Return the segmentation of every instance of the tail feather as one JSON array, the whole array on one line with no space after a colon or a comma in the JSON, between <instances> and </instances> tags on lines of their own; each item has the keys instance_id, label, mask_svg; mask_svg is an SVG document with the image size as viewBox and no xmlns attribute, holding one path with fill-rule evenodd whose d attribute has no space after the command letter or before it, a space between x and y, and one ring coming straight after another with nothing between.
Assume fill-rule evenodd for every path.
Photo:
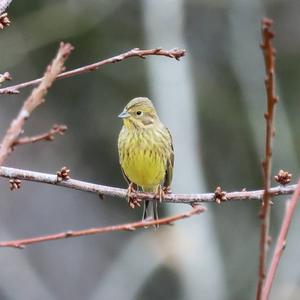
<instances>
[{"instance_id":1,"label":"tail feather","mask_svg":"<svg viewBox=\"0 0 300 300\"><path fill-rule=\"evenodd\" d=\"M158 220L158 205L157 201L152 201L146 200L144 203L143 217L142 219L143 221L148 220ZM155 228L157 228L160 226L158 225L154 225Z\"/></svg>"}]
</instances>

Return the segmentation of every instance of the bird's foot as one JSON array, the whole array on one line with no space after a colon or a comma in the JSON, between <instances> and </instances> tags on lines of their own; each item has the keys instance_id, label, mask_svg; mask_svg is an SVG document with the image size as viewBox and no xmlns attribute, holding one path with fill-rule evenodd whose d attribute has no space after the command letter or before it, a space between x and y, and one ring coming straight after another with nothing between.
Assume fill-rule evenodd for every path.
<instances>
[{"instance_id":1,"label":"bird's foot","mask_svg":"<svg viewBox=\"0 0 300 300\"><path fill-rule=\"evenodd\" d=\"M172 194L172 191L170 186L166 186L168 187L165 186L163 187L162 188L162 189L165 195L170 194Z\"/></svg>"},{"instance_id":2,"label":"bird's foot","mask_svg":"<svg viewBox=\"0 0 300 300\"><path fill-rule=\"evenodd\" d=\"M129 206L133 209L141 206L141 199L138 199L136 193L136 189L134 187L134 183L130 183L127 190L127 199Z\"/></svg>"},{"instance_id":3,"label":"bird's foot","mask_svg":"<svg viewBox=\"0 0 300 300\"><path fill-rule=\"evenodd\" d=\"M164 198L166 193L164 189L165 188L160 185L159 184L156 190L155 197L157 199L158 199L160 203L162 202Z\"/></svg>"}]
</instances>

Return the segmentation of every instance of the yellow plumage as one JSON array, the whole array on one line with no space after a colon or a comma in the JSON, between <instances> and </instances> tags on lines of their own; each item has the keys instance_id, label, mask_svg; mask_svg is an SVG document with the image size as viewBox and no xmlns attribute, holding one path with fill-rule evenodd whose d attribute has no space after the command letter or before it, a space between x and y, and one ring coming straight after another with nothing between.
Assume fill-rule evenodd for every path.
<instances>
[{"instance_id":1,"label":"yellow plumage","mask_svg":"<svg viewBox=\"0 0 300 300\"><path fill-rule=\"evenodd\" d=\"M134 99L129 102L119 117L123 118L124 124L119 136L118 145L120 163L124 174L129 182L141 187L144 191L151 192L157 192L161 186L167 188L171 185L174 160L174 156L171 136L168 130L159 119L152 103L149 99L140 97ZM146 208L144 212L144 218L148 217L150 212L155 220L157 216L156 209L157 205L155 202L152 213L149 202L146 202Z\"/></svg>"}]
</instances>

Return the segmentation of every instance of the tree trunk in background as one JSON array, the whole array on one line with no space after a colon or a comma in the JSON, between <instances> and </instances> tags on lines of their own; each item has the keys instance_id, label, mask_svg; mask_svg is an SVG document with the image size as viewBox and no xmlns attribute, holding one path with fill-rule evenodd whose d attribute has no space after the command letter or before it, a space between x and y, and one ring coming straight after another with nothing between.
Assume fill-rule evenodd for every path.
<instances>
[{"instance_id":1,"label":"tree trunk in background","mask_svg":"<svg viewBox=\"0 0 300 300\"><path fill-rule=\"evenodd\" d=\"M107 271L103 280L99 281L98 287L93 292L89 300L96 300L100 299L111 300L119 299L126 300L131 300L136 299L142 288L154 272L164 261L165 257L164 253L154 250L155 240L146 232L136 232L134 237L127 243L116 260L112 264L108 271ZM162 286L157 287L162 289Z\"/></svg>"},{"instance_id":2,"label":"tree trunk in background","mask_svg":"<svg viewBox=\"0 0 300 300\"><path fill-rule=\"evenodd\" d=\"M228 9L230 41L231 49L229 59L234 72L239 83L246 110L257 150L257 155L261 158L264 152L265 142L265 120L262 115L266 110L266 96L264 88L262 88L265 74L262 53L259 44L261 40L261 36L259 28L261 17L265 15L260 1L246 1L232 0ZM285 110L284 101L280 99L278 110L276 112L276 134L274 144L273 162L274 168L286 168L291 171L297 164L297 156L295 152L295 148L291 133L290 123ZM256 32L253 29L253 24L258 24ZM287 156L286 149L290 150ZM277 85L277 91L279 91L279 86ZM276 36L275 38L275 48L276 46ZM284 147L279 145L285 145Z\"/></svg>"},{"instance_id":3,"label":"tree trunk in background","mask_svg":"<svg viewBox=\"0 0 300 300\"><path fill-rule=\"evenodd\" d=\"M0 262L2 272L0 272L0 299L7 299L11 300L24 299L31 299L35 300L40 299L54 300L55 298L52 293L43 280L38 271L28 258L25 251L13 251L10 249L1 249ZM9 224L16 223L16 220L10 217L14 213L10 214L12 211L11 201L7 199L13 200L10 198L12 193L9 189L8 181L5 181L5 185L1 183L0 214L0 240L11 240L15 239L14 233L13 229L11 232L7 230ZM5 109L0 110L0 128L6 128L10 121ZM22 270L17 273L16 270ZM18 218L19 221L22 218Z\"/></svg>"},{"instance_id":4,"label":"tree trunk in background","mask_svg":"<svg viewBox=\"0 0 300 300\"><path fill-rule=\"evenodd\" d=\"M168 126L173 136L175 152L175 170L172 188L173 192L205 192L205 180L202 172L200 160L201 153L199 147L199 132L196 127L199 123L196 104L199 97L195 95L192 72L188 52L187 56L179 63L168 61L149 59L147 62L151 97L155 103L162 121ZM216 238L212 217L209 211L204 214L174 227L170 235L165 237L164 243L170 247L165 247L169 252L173 268L178 271L184 290L184 299L227 299L224 281L225 276ZM186 48L183 31L184 27L184 11L183 0L164 0L162 1L143 1L146 47L153 47L160 46L167 48L175 47ZM184 207L170 204L167 208L169 214L179 213Z\"/></svg>"}]
</instances>

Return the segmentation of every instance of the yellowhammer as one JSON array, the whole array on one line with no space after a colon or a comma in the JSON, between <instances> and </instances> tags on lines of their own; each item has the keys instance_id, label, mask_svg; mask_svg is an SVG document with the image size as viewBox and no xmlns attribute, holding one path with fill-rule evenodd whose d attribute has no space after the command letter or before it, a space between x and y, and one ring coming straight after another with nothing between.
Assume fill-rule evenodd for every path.
<instances>
[{"instance_id":1,"label":"yellowhammer","mask_svg":"<svg viewBox=\"0 0 300 300\"><path fill-rule=\"evenodd\" d=\"M133 99L128 103L119 117L123 119L123 126L120 132L118 142L119 158L121 167L124 175L129 184L128 190L129 200L130 202L130 194L134 188L141 187L144 192L155 192L161 201L165 192L169 189L172 179L174 160L174 155L171 135L169 131L160 120L152 103L148 98L143 97L139 97ZM157 201L150 201L146 200L144 205L143 220L151 218L155 220L158 219L157 206Z\"/></svg>"}]
</instances>

